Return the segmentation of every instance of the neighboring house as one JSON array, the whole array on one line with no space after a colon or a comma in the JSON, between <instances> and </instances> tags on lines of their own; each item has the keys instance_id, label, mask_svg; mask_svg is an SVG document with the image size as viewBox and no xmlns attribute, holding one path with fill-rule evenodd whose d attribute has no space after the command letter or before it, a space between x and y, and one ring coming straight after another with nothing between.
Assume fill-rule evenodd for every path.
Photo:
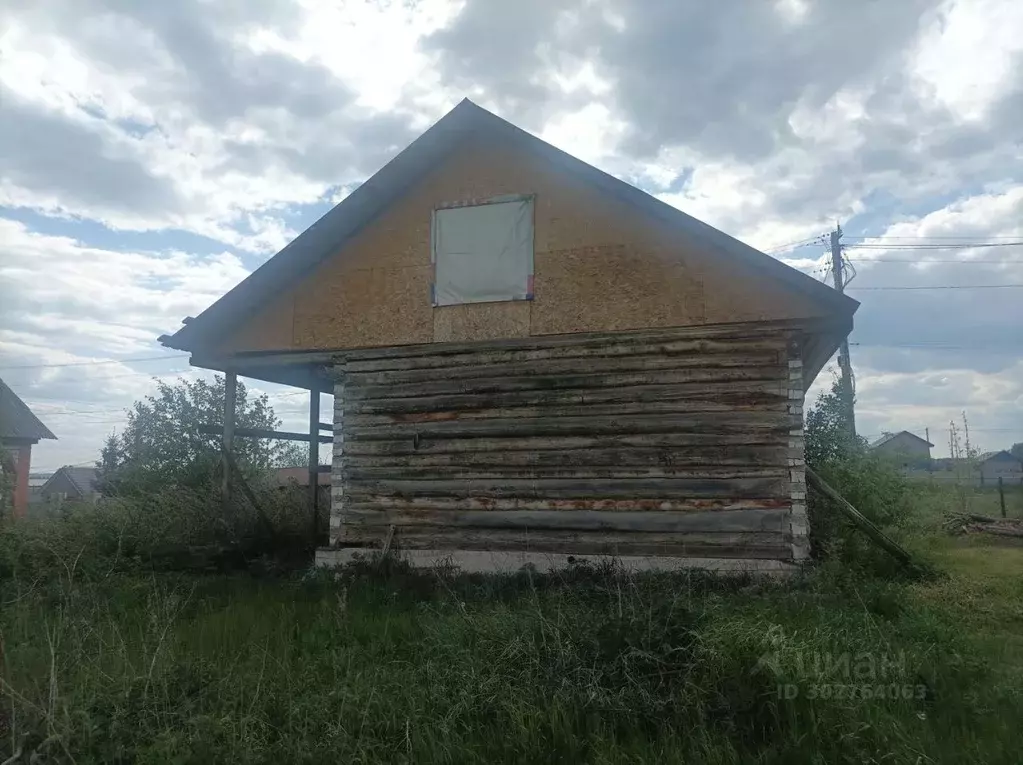
<instances>
[{"instance_id":1,"label":"neighboring house","mask_svg":"<svg viewBox=\"0 0 1023 765\"><path fill-rule=\"evenodd\" d=\"M280 492L289 494L296 502L303 502L308 496L309 477L310 473L306 467L277 468L274 472ZM331 474L327 472L319 472L317 476L318 491L320 495L320 501L326 505L330 500Z\"/></svg>"},{"instance_id":2,"label":"neighboring house","mask_svg":"<svg viewBox=\"0 0 1023 765\"><path fill-rule=\"evenodd\" d=\"M56 471L38 491L43 502L67 501L80 502L94 502L101 496L95 486L97 475L96 468L63 466Z\"/></svg>"},{"instance_id":3,"label":"neighboring house","mask_svg":"<svg viewBox=\"0 0 1023 765\"><path fill-rule=\"evenodd\" d=\"M1006 450L981 453L976 460L976 469L982 485L995 485L1000 477L1005 485L1018 485L1023 484L1023 462Z\"/></svg>"},{"instance_id":4,"label":"neighboring house","mask_svg":"<svg viewBox=\"0 0 1023 765\"><path fill-rule=\"evenodd\" d=\"M13 517L24 517L27 513L30 491L29 478L32 446L42 439L56 439L55 435L34 415L28 407L11 389L4 381L0 379L0 447L8 452L13 462L15 482L13 497Z\"/></svg>"},{"instance_id":5,"label":"neighboring house","mask_svg":"<svg viewBox=\"0 0 1023 765\"><path fill-rule=\"evenodd\" d=\"M293 484L304 487L309 485L309 473L307 468L303 467L288 467L275 469L274 474L277 480L279 486L283 487L293 485ZM330 486L331 482L331 477L329 473L318 473L318 484L324 486Z\"/></svg>"},{"instance_id":6,"label":"neighboring house","mask_svg":"<svg viewBox=\"0 0 1023 765\"><path fill-rule=\"evenodd\" d=\"M808 555L801 410L806 389L849 331L858 302L544 142L465 100L332 210L212 306L161 343L191 353L194 365L310 389L310 423L318 423L320 392L334 394L332 507L329 544L317 554L320 564L334 564L388 545L422 565L448 561L469 570L548 568L591 557L617 556L629 567L788 568Z\"/></svg>"},{"instance_id":7,"label":"neighboring house","mask_svg":"<svg viewBox=\"0 0 1023 765\"><path fill-rule=\"evenodd\" d=\"M28 504L33 504L38 503L43 501L41 493L41 489L53 474L51 473L30 473L28 481L29 489L29 493Z\"/></svg>"},{"instance_id":8,"label":"neighboring house","mask_svg":"<svg viewBox=\"0 0 1023 765\"><path fill-rule=\"evenodd\" d=\"M896 433L885 433L881 438L870 444L870 449L876 453L898 462L905 468L929 468L931 461L930 450L934 445L926 440L910 432L904 430Z\"/></svg>"}]
</instances>

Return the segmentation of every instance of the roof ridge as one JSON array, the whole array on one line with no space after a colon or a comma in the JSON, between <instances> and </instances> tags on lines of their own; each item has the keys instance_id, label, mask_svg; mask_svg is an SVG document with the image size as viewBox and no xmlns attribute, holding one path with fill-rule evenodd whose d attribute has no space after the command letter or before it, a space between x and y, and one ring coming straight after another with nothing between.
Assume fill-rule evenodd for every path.
<instances>
[{"instance_id":1,"label":"roof ridge","mask_svg":"<svg viewBox=\"0 0 1023 765\"><path fill-rule=\"evenodd\" d=\"M4 380L0 377L0 428L7 427L9 423L3 409L5 405L11 407L12 411L6 414L15 418L22 417L22 422L13 421L15 429L8 433L0 430L0 437L15 438L19 437L38 440L43 439L56 439L56 437ZM26 429L26 433L17 433L17 428Z\"/></svg>"}]
</instances>

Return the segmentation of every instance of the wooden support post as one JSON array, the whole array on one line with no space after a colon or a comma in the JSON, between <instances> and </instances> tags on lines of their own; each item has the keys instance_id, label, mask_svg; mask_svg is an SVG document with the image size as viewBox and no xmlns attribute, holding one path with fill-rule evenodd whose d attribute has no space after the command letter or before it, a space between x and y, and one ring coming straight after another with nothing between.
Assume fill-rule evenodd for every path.
<instances>
[{"instance_id":1,"label":"wooden support post","mask_svg":"<svg viewBox=\"0 0 1023 765\"><path fill-rule=\"evenodd\" d=\"M223 458L222 463L222 500L225 513L229 511L231 496L231 478L234 430L235 430L236 410L237 373L229 370L225 375L224 425L222 439Z\"/></svg>"},{"instance_id":2,"label":"wooden support post","mask_svg":"<svg viewBox=\"0 0 1023 765\"><path fill-rule=\"evenodd\" d=\"M1007 517L1004 490L1003 476L998 476L998 487L1000 503L1001 516L1003 519Z\"/></svg>"},{"instance_id":3,"label":"wooden support post","mask_svg":"<svg viewBox=\"0 0 1023 765\"><path fill-rule=\"evenodd\" d=\"M820 478L812 469L807 466L805 472L808 484L813 488L832 501L835 505L850 521L887 552L904 565L911 568L917 568L908 552L889 537L871 521L863 515L834 489Z\"/></svg>"},{"instance_id":4,"label":"wooden support post","mask_svg":"<svg viewBox=\"0 0 1023 765\"><path fill-rule=\"evenodd\" d=\"M320 390L316 388L310 391L309 420L309 440L308 463L309 501L311 513L313 534L314 539L318 536L319 522L319 489L318 474L319 470Z\"/></svg>"},{"instance_id":5,"label":"wooden support post","mask_svg":"<svg viewBox=\"0 0 1023 765\"><path fill-rule=\"evenodd\" d=\"M268 535L272 535L275 532L273 526L249 485L242 474L237 465L231 452L222 449L222 454L225 461L230 467L231 474L241 488L242 492L256 513L264 532Z\"/></svg>"}]
</instances>

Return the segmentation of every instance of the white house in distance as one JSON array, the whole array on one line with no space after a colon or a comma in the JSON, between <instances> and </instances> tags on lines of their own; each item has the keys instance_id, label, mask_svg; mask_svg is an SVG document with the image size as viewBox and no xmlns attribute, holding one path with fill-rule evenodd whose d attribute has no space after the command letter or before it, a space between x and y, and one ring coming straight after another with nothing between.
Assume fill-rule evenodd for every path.
<instances>
[{"instance_id":1,"label":"white house in distance","mask_svg":"<svg viewBox=\"0 0 1023 765\"><path fill-rule=\"evenodd\" d=\"M992 485L997 484L1000 477L1004 485L1023 485L1023 462L1006 450L984 452L977 457L977 471L982 485Z\"/></svg>"},{"instance_id":2,"label":"white house in distance","mask_svg":"<svg viewBox=\"0 0 1023 765\"><path fill-rule=\"evenodd\" d=\"M907 468L912 467L929 466L931 458L930 450L934 445L928 441L910 432L904 430L896 433L886 433L870 445L870 449L879 455L890 458Z\"/></svg>"}]
</instances>

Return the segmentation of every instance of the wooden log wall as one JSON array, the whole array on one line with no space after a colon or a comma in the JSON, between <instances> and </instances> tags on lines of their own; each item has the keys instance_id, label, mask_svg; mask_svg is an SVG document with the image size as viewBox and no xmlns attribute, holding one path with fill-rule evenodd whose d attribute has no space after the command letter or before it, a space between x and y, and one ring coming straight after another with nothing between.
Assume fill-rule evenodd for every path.
<instances>
[{"instance_id":1,"label":"wooden log wall","mask_svg":"<svg viewBox=\"0 0 1023 765\"><path fill-rule=\"evenodd\" d=\"M805 515L793 518L802 485L802 372L791 329L736 324L730 327L619 333L489 343L433 345L349 352L336 366L332 520L332 544L344 548L380 548L394 526L392 546L400 549L522 551L611 555L639 555L792 560L801 557L799 535L805 536Z\"/></svg>"}]
</instances>

